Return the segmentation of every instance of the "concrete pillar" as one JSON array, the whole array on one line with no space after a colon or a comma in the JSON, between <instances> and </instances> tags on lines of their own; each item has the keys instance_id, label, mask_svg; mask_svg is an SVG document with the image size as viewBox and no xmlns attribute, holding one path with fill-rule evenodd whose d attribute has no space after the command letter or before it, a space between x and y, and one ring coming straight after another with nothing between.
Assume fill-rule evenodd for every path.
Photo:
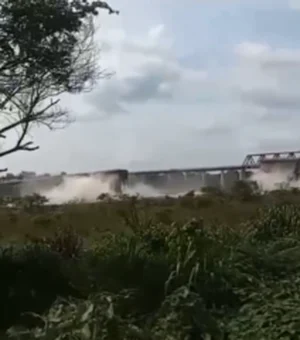
<instances>
[{"instance_id":1,"label":"concrete pillar","mask_svg":"<svg viewBox=\"0 0 300 340\"><path fill-rule=\"evenodd\" d=\"M201 185L202 187L206 187L207 185L207 174L206 172L202 172L201 175Z\"/></svg>"},{"instance_id":2,"label":"concrete pillar","mask_svg":"<svg viewBox=\"0 0 300 340\"><path fill-rule=\"evenodd\" d=\"M246 180L246 173L244 169L241 169L239 172L239 180L242 181Z\"/></svg>"},{"instance_id":3,"label":"concrete pillar","mask_svg":"<svg viewBox=\"0 0 300 340\"><path fill-rule=\"evenodd\" d=\"M220 187L223 191L226 187L226 183L225 180L226 182L225 172L223 171L221 171L220 176Z\"/></svg>"}]
</instances>

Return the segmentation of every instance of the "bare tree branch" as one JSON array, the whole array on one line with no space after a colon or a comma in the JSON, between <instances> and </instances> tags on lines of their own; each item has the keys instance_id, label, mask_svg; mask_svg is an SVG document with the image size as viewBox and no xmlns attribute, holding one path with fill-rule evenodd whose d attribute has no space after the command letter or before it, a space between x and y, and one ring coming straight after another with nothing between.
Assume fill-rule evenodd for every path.
<instances>
[{"instance_id":1,"label":"bare tree branch","mask_svg":"<svg viewBox=\"0 0 300 340\"><path fill-rule=\"evenodd\" d=\"M100 68L98 61L99 52L94 41L95 30L94 23L94 16L102 9L108 10L109 14L119 14L119 11L113 10L105 1L94 1L90 3L84 0L63 0L38 2L30 0L2 0L0 7L0 137L4 140L10 131L17 131L18 137L14 145L0 151L0 157L19 151L34 151L39 148L33 141L27 140L29 132L33 126L43 125L51 130L65 127L73 121L70 113L59 106L59 96L64 93L79 93L85 91L90 91L99 79L109 77L113 74Z\"/></svg>"}]
</instances>

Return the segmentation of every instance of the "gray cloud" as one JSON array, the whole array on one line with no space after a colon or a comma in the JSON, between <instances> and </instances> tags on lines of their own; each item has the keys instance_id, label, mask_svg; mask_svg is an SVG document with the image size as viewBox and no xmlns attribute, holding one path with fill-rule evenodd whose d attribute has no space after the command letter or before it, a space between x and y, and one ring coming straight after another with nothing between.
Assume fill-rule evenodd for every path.
<instances>
[{"instance_id":1,"label":"gray cloud","mask_svg":"<svg viewBox=\"0 0 300 340\"><path fill-rule=\"evenodd\" d=\"M138 103L145 102L152 99L157 100L167 100L172 99L173 95L172 90L173 85L180 81L180 76L179 72L175 70L169 69L164 65L162 63L158 64L153 64L149 63L142 68L137 76L126 77L123 81L123 86L126 90L120 96L120 100L124 103Z\"/></svg>"},{"instance_id":2,"label":"gray cloud","mask_svg":"<svg viewBox=\"0 0 300 340\"><path fill-rule=\"evenodd\" d=\"M116 7L121 9L122 17L104 16L104 23L99 35L101 42L101 66L117 73L111 79L100 81L97 87L91 94L82 96L77 100L69 98L66 102L78 118L77 123L61 133L49 134L43 130L37 130L36 140L42 149L36 153L22 153L6 158L3 165L15 169L27 164L39 171L85 171L117 167L140 169L178 167L240 163L246 153L294 147L299 143L298 128L300 124L299 107L300 56L298 50L274 48L264 44L254 43L241 43L236 59L232 58L233 44L239 39L255 38L252 30L259 34L260 41L269 41L277 46L294 46L300 22L293 14L289 21L279 8L274 19L273 14L273 1L247 0L247 6L268 8L272 10L254 10L247 24L250 30L240 29L245 13L238 19L239 11L242 6L238 0L231 6L226 17L217 14L218 27L197 24L195 19L189 26L190 14L201 21L209 20L202 5L196 5L197 11L182 17L185 5L169 0L162 10L160 0L142 2L134 0L132 6L140 10L133 12L123 0L117 0ZM176 39L176 46L169 38L164 36L163 25L158 25L147 33L147 29L158 22L165 22L157 14L166 10L173 21L170 31ZM181 62L186 53L194 56L185 62ZM192 33L197 31L204 33L195 39ZM212 11L214 17L219 10L216 5ZM194 0L188 0L190 9L194 4ZM221 45L216 48L208 49L214 45ZM178 20L174 21L174 13Z\"/></svg>"},{"instance_id":3,"label":"gray cloud","mask_svg":"<svg viewBox=\"0 0 300 340\"><path fill-rule=\"evenodd\" d=\"M164 45L159 42L153 41L153 36L149 35L148 40L131 40L129 39L105 42L106 49L104 51L101 62L109 61L112 69L116 70L116 74L109 80L104 81L101 86L90 95L86 97L86 102L94 109L105 112L107 114L123 113L130 111L130 105L141 104L151 101L156 102L170 102L180 96L185 92L190 96L190 92L194 92L203 80L203 72L196 70L191 70L181 65L177 60L176 56L172 54L172 49L168 45ZM152 34L158 39L159 35L163 33L163 26L156 30L152 30ZM119 59L114 60L115 53L119 53ZM118 63L120 58L121 64Z\"/></svg>"},{"instance_id":4,"label":"gray cloud","mask_svg":"<svg viewBox=\"0 0 300 340\"><path fill-rule=\"evenodd\" d=\"M295 94L279 92L277 91L273 91L269 89L255 89L251 90L245 91L240 91L240 99L246 103L250 103L257 106L263 107L268 109L285 110L292 110L300 108L300 96Z\"/></svg>"},{"instance_id":5,"label":"gray cloud","mask_svg":"<svg viewBox=\"0 0 300 340\"><path fill-rule=\"evenodd\" d=\"M239 59L239 64L236 70L237 74L235 88L239 97L242 102L247 103L270 110L283 110L287 111L300 109L300 50L294 49L273 49L267 45L251 43L245 43L240 45L237 51Z\"/></svg>"}]
</instances>

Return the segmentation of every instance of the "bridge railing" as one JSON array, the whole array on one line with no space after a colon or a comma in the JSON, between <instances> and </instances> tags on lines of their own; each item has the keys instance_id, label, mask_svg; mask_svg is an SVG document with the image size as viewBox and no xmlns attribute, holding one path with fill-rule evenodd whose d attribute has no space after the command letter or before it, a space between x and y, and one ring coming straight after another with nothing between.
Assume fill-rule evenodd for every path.
<instances>
[{"instance_id":1,"label":"bridge railing","mask_svg":"<svg viewBox=\"0 0 300 340\"><path fill-rule=\"evenodd\" d=\"M299 158L300 158L300 151L284 151L280 152L274 152L262 153L248 154L245 158L242 164L246 166L250 166L254 165L259 166L262 161L269 160L285 161L286 160L295 160Z\"/></svg>"}]
</instances>

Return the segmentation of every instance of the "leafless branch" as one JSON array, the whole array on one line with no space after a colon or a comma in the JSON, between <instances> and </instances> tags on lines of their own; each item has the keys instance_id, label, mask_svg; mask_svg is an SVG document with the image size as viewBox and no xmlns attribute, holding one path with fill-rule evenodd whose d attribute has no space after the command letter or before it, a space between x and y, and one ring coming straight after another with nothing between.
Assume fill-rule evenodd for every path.
<instances>
[{"instance_id":1,"label":"leafless branch","mask_svg":"<svg viewBox=\"0 0 300 340\"><path fill-rule=\"evenodd\" d=\"M96 1L95 4L96 4L100 7L98 8L107 9L109 12L109 14L117 14L118 16L119 12L118 10L114 10L106 3L108 2L100 1Z\"/></svg>"},{"instance_id":2,"label":"leafless branch","mask_svg":"<svg viewBox=\"0 0 300 340\"><path fill-rule=\"evenodd\" d=\"M29 131L34 125L43 125L51 130L65 127L73 121L68 110L61 109L59 96L66 92L74 93L90 91L98 79L111 77L113 73L99 67L99 51L94 40L95 33L94 18L94 13L89 13L82 22L81 30L74 34L77 42L72 50L69 67L60 69L55 67L49 68L39 66L40 58L34 47L32 47L35 63L33 63L31 57L20 48L10 45L9 41L0 34L0 137L4 140L10 131L15 131L19 134L13 146L0 150L0 157L19 151L34 151L40 148L28 139ZM109 14L119 14L119 11L114 11L105 1L94 1L95 8L108 10ZM43 63L48 63L48 53L42 55ZM46 36L46 41L52 49L52 45L48 41L51 37ZM7 54L1 58L2 50ZM55 59L52 54L50 64ZM3 50L1 45L6 46Z\"/></svg>"}]
</instances>

